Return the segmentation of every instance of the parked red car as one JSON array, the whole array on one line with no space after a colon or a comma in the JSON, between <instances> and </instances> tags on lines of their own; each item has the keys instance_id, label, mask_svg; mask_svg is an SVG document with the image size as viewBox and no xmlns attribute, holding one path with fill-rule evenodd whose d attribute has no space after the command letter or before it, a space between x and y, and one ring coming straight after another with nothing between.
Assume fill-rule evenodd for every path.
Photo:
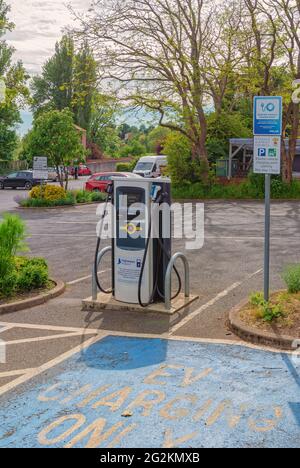
<instances>
[{"instance_id":1,"label":"parked red car","mask_svg":"<svg viewBox=\"0 0 300 468\"><path fill-rule=\"evenodd\" d=\"M122 177L126 178L131 177L140 178L140 176L131 173L121 172L104 172L102 173L95 173L86 183L85 189L88 191L93 192L106 192L107 187L114 176L115 177Z\"/></svg>"},{"instance_id":2,"label":"parked red car","mask_svg":"<svg viewBox=\"0 0 300 468\"><path fill-rule=\"evenodd\" d=\"M78 169L78 176L91 176L92 174L91 170L86 166L84 165L80 165ZM69 171L71 176L74 176L75 174L75 169L73 166Z\"/></svg>"}]
</instances>

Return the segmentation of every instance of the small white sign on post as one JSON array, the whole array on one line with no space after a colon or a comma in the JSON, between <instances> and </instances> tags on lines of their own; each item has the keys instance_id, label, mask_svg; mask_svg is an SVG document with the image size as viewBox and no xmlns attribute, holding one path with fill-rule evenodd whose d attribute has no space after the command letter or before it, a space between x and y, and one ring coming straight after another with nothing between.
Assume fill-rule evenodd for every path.
<instances>
[{"instance_id":1,"label":"small white sign on post","mask_svg":"<svg viewBox=\"0 0 300 468\"><path fill-rule=\"evenodd\" d=\"M47 157L35 157L33 160L33 177L34 179L43 180L48 180L48 161Z\"/></svg>"},{"instance_id":2,"label":"small white sign on post","mask_svg":"<svg viewBox=\"0 0 300 468\"><path fill-rule=\"evenodd\" d=\"M280 174L281 170L281 136L254 136L254 173L263 174L272 174L276 175Z\"/></svg>"}]
</instances>

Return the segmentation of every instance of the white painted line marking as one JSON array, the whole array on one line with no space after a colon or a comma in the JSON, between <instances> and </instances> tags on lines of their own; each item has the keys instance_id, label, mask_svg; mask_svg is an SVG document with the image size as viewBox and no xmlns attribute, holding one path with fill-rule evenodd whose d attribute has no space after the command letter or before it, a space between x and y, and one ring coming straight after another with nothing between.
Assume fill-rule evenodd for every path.
<instances>
[{"instance_id":1,"label":"white painted line marking","mask_svg":"<svg viewBox=\"0 0 300 468\"><path fill-rule=\"evenodd\" d=\"M13 328L14 328L14 325L6 325L8 326L4 326L0 328L0 334L4 332Z\"/></svg>"},{"instance_id":2,"label":"white painted line marking","mask_svg":"<svg viewBox=\"0 0 300 468\"><path fill-rule=\"evenodd\" d=\"M176 324L170 329L170 335L174 334L177 330L181 328L194 318L202 313L217 302L224 297L225 297L232 291L240 286L246 281L250 279L254 276L258 274L263 270L261 269L260 269L255 272L247 277L245 280L238 282L232 284L232 285L221 292L219 294L196 310L192 313Z\"/></svg>"},{"instance_id":3,"label":"white painted line marking","mask_svg":"<svg viewBox=\"0 0 300 468\"><path fill-rule=\"evenodd\" d=\"M184 336L172 336L167 333L164 333L160 335L147 334L109 331L106 336L119 336L139 338L148 339L164 339L168 341L175 341L194 342L206 344L217 344L235 346L244 347L257 350L261 350L271 352L277 354L283 354L292 355L292 351L289 351L277 349L263 345L257 345L239 340L215 339L204 338L200 338Z\"/></svg>"},{"instance_id":4,"label":"white painted line marking","mask_svg":"<svg viewBox=\"0 0 300 468\"><path fill-rule=\"evenodd\" d=\"M30 343L44 341L57 339L62 338L74 337L83 335L82 334L81 330L80 332L70 332L62 334L51 335L45 336L36 337L20 339L16 340L6 341L5 344L8 345L13 345L26 343Z\"/></svg>"},{"instance_id":5,"label":"white painted line marking","mask_svg":"<svg viewBox=\"0 0 300 468\"><path fill-rule=\"evenodd\" d=\"M61 331L64 332L81 332L85 331L85 332L90 334L99 333L99 329L88 329L80 327L68 327L48 325L37 324L23 323L7 323L7 325L10 325L17 328L21 328L39 330ZM0 322L0 326L2 325L6 325L6 323L4 322Z\"/></svg>"},{"instance_id":6,"label":"white painted line marking","mask_svg":"<svg viewBox=\"0 0 300 468\"><path fill-rule=\"evenodd\" d=\"M36 368L30 368L28 369L22 369L10 371L4 372L0 372L0 378L11 377L27 374L28 373L36 370Z\"/></svg>"},{"instance_id":7,"label":"white painted line marking","mask_svg":"<svg viewBox=\"0 0 300 468\"><path fill-rule=\"evenodd\" d=\"M20 377L5 385L0 388L0 396L1 396L9 391L26 382L47 370L48 370L57 365L61 363L75 354L80 352L87 348L94 343L106 336L105 334L101 335L96 336L98 337L93 337L81 344L61 355L37 368L30 371Z\"/></svg>"},{"instance_id":8,"label":"white painted line marking","mask_svg":"<svg viewBox=\"0 0 300 468\"><path fill-rule=\"evenodd\" d=\"M74 285L81 282L86 281L88 279L92 278L92 275L89 275L84 277L65 283L69 286ZM101 271L97 274L103 274L108 272L111 270L104 270L102 271Z\"/></svg>"}]
</instances>

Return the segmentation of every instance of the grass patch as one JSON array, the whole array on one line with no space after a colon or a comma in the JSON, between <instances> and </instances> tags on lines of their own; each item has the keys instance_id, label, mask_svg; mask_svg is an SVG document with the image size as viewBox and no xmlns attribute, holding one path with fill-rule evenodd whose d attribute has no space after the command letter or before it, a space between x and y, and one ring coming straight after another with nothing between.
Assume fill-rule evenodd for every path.
<instances>
[{"instance_id":1,"label":"grass patch","mask_svg":"<svg viewBox=\"0 0 300 468\"><path fill-rule=\"evenodd\" d=\"M241 309L240 316L241 320L248 325L267 331L277 331L297 337L300 337L300 292L294 293L290 293L287 291L281 291L271 295L269 302L262 306L263 298L262 293L255 293L250 296L250 300L248 304Z\"/></svg>"},{"instance_id":2,"label":"grass patch","mask_svg":"<svg viewBox=\"0 0 300 468\"><path fill-rule=\"evenodd\" d=\"M173 185L172 190L172 195L174 199L221 199L225 200L244 199L264 199L264 181L262 181L256 177L251 177L238 185L234 183L228 185L224 185L216 183L206 186L199 182L191 183L183 183L179 185ZM278 179L274 178L271 183L271 193L272 199L300 199L300 181L295 180L289 185L284 183Z\"/></svg>"}]
</instances>

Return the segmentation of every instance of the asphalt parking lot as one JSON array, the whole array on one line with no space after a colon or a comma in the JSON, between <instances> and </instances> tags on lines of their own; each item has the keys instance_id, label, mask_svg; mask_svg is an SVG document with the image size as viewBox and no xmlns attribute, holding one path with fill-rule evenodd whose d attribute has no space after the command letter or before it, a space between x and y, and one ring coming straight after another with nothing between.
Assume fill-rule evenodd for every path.
<instances>
[{"instance_id":1,"label":"asphalt parking lot","mask_svg":"<svg viewBox=\"0 0 300 468\"><path fill-rule=\"evenodd\" d=\"M78 362L93 345L94 341L101 347L96 350L102 357L101 342L111 336L158 340L176 341L172 359L162 358L160 349L160 360L145 365L164 363L172 366L175 361L176 352L183 353L179 365L189 356L189 349L194 349L194 366L197 370L206 353L205 346L225 345L212 353L212 363L228 357L230 366L237 366L237 381L243 379L243 363L252 361L254 350L248 351L240 358L240 341L226 328L226 313L251 292L262 289L262 274L264 207L261 202L206 202L205 207L205 242L202 249L194 251L185 251L185 240L174 239L172 251L184 251L189 259L191 270L191 291L201 297L179 321L179 317L167 317L155 314L142 315L135 313L112 311L92 313L82 311L81 300L91 295L91 271L96 242L95 231L97 220L95 205L51 210L19 210L11 206L10 191L0 192L0 212L9 210L22 216L28 226L28 240L32 255L45 257L49 263L52 277L64 280L68 285L65 294L49 303L21 312L0 316L0 338L8 343L6 364L0 364L0 386L1 405L8 405L7 394L12 404L24 406L24 401L31 401L32 392L50 387L67 373L72 381L72 376L64 366L70 365L76 374L74 378L80 380L80 370L76 369ZM281 271L284 265L300 261L300 209L299 202L272 202L271 255L271 288L277 289L282 287ZM284 405L286 413L283 425L279 427L274 442L294 446L295 442L291 434L284 439L285 424L296 424L297 436L299 441L299 373L279 359L274 368L289 374L294 385L292 393L282 405L276 403L280 393L280 379L276 380L278 387L267 411L279 417ZM218 432L210 431L203 445L210 446L217 433L219 446L228 446L238 439L238 430L229 441L229 429L221 425ZM249 372L253 374L248 383L249 392L258 379L262 390L267 384L273 367L269 363L264 369L251 368ZM240 446L270 446L272 437L259 440L247 430ZM21 433L13 437L10 430L0 436L0 445L16 445ZM230 401L240 394L241 389L229 383L232 370L223 377L231 389ZM108 286L110 282L110 265L107 259L102 266L102 281ZM112 367L124 359L124 350L111 357ZM271 362L274 355L261 351L260 359ZM141 446L142 440L129 438L122 446L136 442L136 446ZM207 380L207 385L214 388L213 399L218 394L214 380ZM178 446L186 446L187 440L177 434ZM33 427L30 437L34 437L45 426ZM152 445L165 443L162 437L151 440ZM93 368L93 360L84 362L88 369ZM137 345L136 353L143 353L143 346ZM190 426L185 432L195 433L196 429ZM254 393L247 396L254 403ZM84 414L85 419L89 422L90 414ZM261 397L261 405L265 406L265 399ZM196 347L196 342L201 342L203 346ZM55 413L53 421L60 415ZM192 440L200 440L195 436Z\"/></svg>"}]
</instances>

